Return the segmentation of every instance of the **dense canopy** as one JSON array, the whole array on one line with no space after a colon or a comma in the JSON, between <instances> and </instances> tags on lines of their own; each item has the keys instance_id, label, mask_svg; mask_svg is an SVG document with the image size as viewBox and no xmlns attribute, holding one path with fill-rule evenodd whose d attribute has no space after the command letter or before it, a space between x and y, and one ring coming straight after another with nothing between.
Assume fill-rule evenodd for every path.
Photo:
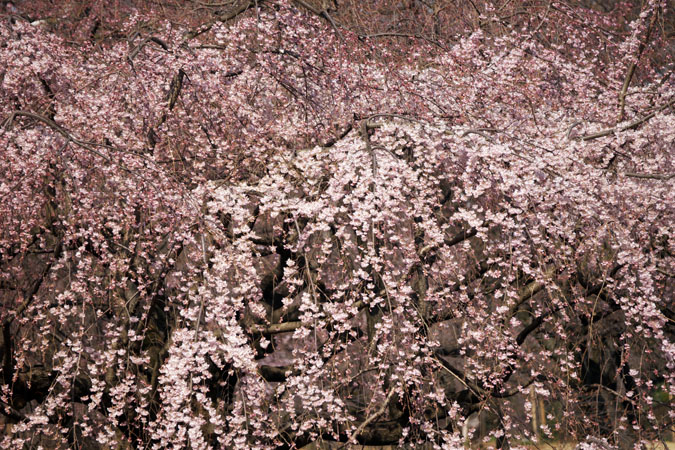
<instances>
[{"instance_id":1,"label":"dense canopy","mask_svg":"<svg viewBox=\"0 0 675 450\"><path fill-rule=\"evenodd\" d=\"M485 1L459 6L450 1L343 1L109 2L92 0L48 6L48 2L3 2L0 29L0 291L1 350L0 409L6 425L2 448L299 448L313 441L462 448L471 417L480 419L475 435L502 449L545 439L586 441L587 447L628 447L666 438L674 423L675 367L675 92L672 14L665 1L625 2Z\"/></svg>"}]
</instances>

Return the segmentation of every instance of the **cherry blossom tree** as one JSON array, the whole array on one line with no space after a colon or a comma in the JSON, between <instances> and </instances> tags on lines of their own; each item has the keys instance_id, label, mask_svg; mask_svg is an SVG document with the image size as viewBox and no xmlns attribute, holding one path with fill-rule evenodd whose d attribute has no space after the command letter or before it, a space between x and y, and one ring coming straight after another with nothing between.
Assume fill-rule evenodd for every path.
<instances>
[{"instance_id":1,"label":"cherry blossom tree","mask_svg":"<svg viewBox=\"0 0 675 450\"><path fill-rule=\"evenodd\" d=\"M155 4L90 0L49 7L46 2L5 2L0 31L0 283L2 334L0 405L6 427L3 448L299 448L314 441L463 448L470 418L481 417L485 441L502 449L553 438L583 441L584 448L631 447L666 438L675 418L675 310L673 306L675 266L675 82L672 78L672 13L665 1L625 2L472 2L454 10L450 1L321 2L273 0Z\"/></svg>"}]
</instances>

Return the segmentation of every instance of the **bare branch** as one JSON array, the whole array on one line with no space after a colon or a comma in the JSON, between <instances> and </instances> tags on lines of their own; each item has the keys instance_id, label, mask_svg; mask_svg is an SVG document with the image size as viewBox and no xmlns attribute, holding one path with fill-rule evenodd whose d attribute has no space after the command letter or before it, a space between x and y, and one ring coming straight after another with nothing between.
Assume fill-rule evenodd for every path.
<instances>
[{"instance_id":1,"label":"bare branch","mask_svg":"<svg viewBox=\"0 0 675 450\"><path fill-rule=\"evenodd\" d=\"M465 137L471 134L474 134L479 135L487 140L492 143L496 142L495 141L494 138L493 138L484 132L488 130L477 129L473 130L468 130L464 132L461 136L461 137Z\"/></svg>"},{"instance_id":2,"label":"bare branch","mask_svg":"<svg viewBox=\"0 0 675 450\"><path fill-rule=\"evenodd\" d=\"M335 21L329 14L326 9L319 10L314 7L306 2L302 0L293 0L294 2L318 16L324 19L329 22L329 23L336 33L339 39L344 42L344 39Z\"/></svg>"},{"instance_id":3,"label":"bare branch","mask_svg":"<svg viewBox=\"0 0 675 450\"><path fill-rule=\"evenodd\" d=\"M28 111L18 110L11 113L9 117L5 121L3 125L6 130L10 129L15 118L21 116L28 117L41 122L60 134L69 141L93 153L110 162L113 162L109 156L105 155L93 148L93 146L99 146L101 145L91 142L83 141L73 136L63 128L47 117ZM125 172L129 169L124 168Z\"/></svg>"},{"instance_id":4,"label":"bare branch","mask_svg":"<svg viewBox=\"0 0 675 450\"><path fill-rule=\"evenodd\" d=\"M162 40L156 37L152 36L145 39L132 50L127 57L127 60L133 65L132 61L138 54L144 48L148 42L153 42L157 44L161 47L166 51L168 51L168 45Z\"/></svg>"},{"instance_id":5,"label":"bare branch","mask_svg":"<svg viewBox=\"0 0 675 450\"><path fill-rule=\"evenodd\" d=\"M366 427L385 413L387 409L389 403L393 397L396 392L395 388L391 388L385 400L379 409L375 412L366 418L350 438L350 441L355 441L358 436L362 434Z\"/></svg>"},{"instance_id":6,"label":"bare branch","mask_svg":"<svg viewBox=\"0 0 675 450\"><path fill-rule=\"evenodd\" d=\"M622 127L615 127L607 129L588 135L579 138L583 141L587 141L610 135L615 133L624 131L636 128L652 118L657 114L662 111L670 107L675 104L675 97L668 102L661 106L651 113L642 118L637 119Z\"/></svg>"},{"instance_id":7,"label":"bare branch","mask_svg":"<svg viewBox=\"0 0 675 450\"><path fill-rule=\"evenodd\" d=\"M380 33L364 35L360 35L359 38L364 39L368 39L386 37L393 37L408 38L419 39L425 41L442 49L447 49L444 45L437 41L426 37L419 34L415 34L392 32L384 32Z\"/></svg>"},{"instance_id":8,"label":"bare branch","mask_svg":"<svg viewBox=\"0 0 675 450\"><path fill-rule=\"evenodd\" d=\"M277 334L294 331L305 325L302 321L293 321L267 325L254 324L249 327L250 333L268 335ZM353 306L357 308L359 312L367 305L362 301L358 301Z\"/></svg>"},{"instance_id":9,"label":"bare branch","mask_svg":"<svg viewBox=\"0 0 675 450\"><path fill-rule=\"evenodd\" d=\"M630 173L624 173L623 175L627 177L643 179L669 180L675 177L675 173L665 174L652 174Z\"/></svg>"},{"instance_id":10,"label":"bare branch","mask_svg":"<svg viewBox=\"0 0 675 450\"><path fill-rule=\"evenodd\" d=\"M258 324L250 326L250 332L258 334L278 334L293 331L302 327L304 322L298 321L293 321L291 322L285 322L277 324L272 324L267 326L257 325Z\"/></svg>"},{"instance_id":11,"label":"bare branch","mask_svg":"<svg viewBox=\"0 0 675 450\"><path fill-rule=\"evenodd\" d=\"M571 133L575 127L583 123L582 121L574 121L569 127L566 134L566 139L570 140Z\"/></svg>"},{"instance_id":12,"label":"bare branch","mask_svg":"<svg viewBox=\"0 0 675 450\"><path fill-rule=\"evenodd\" d=\"M628 70L621 90L619 94L619 109L618 122L622 121L623 119L625 107L625 99L627 91L633 77L636 67L649 39L658 16L657 11L654 11L644 39L640 43L635 61L631 63Z\"/></svg>"},{"instance_id":13,"label":"bare branch","mask_svg":"<svg viewBox=\"0 0 675 450\"><path fill-rule=\"evenodd\" d=\"M470 229L461 231L453 237L449 239L445 239L444 242L448 247L453 246L462 242L467 239L471 238L477 234L477 229L473 227Z\"/></svg>"},{"instance_id":14,"label":"bare branch","mask_svg":"<svg viewBox=\"0 0 675 450\"><path fill-rule=\"evenodd\" d=\"M256 5L256 3L260 3L264 0L253 1L255 0L250 0L242 3L238 6L221 14L215 19L206 24L201 26L194 30L186 33L182 45L186 45L187 42L211 30L214 25L219 22L226 22L233 19L239 15L245 12L250 8Z\"/></svg>"},{"instance_id":15,"label":"bare branch","mask_svg":"<svg viewBox=\"0 0 675 450\"><path fill-rule=\"evenodd\" d=\"M6 416L14 420L19 421L23 421L27 419L25 415L8 404L0 400L0 411Z\"/></svg>"}]
</instances>

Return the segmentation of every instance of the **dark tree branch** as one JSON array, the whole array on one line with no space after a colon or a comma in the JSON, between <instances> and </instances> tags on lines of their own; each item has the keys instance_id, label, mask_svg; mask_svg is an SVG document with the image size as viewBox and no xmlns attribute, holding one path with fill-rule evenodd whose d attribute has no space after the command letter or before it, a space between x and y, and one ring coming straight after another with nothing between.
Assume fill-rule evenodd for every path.
<instances>
[{"instance_id":1,"label":"dark tree branch","mask_svg":"<svg viewBox=\"0 0 675 450\"><path fill-rule=\"evenodd\" d=\"M668 102L642 118L637 119L622 127L615 127L603 130L579 138L583 141L588 141L607 136L619 132L621 132L639 127L642 124L646 122L655 116L660 112L670 107L675 104L675 97Z\"/></svg>"}]
</instances>

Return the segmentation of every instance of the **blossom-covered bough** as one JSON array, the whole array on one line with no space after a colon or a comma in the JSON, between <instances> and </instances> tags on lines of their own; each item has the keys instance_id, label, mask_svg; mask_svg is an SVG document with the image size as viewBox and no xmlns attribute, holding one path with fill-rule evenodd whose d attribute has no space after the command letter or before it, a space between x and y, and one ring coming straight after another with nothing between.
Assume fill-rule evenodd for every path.
<instances>
[{"instance_id":1,"label":"blossom-covered bough","mask_svg":"<svg viewBox=\"0 0 675 450\"><path fill-rule=\"evenodd\" d=\"M0 408L5 425L3 448L298 448L313 441L463 447L462 426L468 417L481 417L480 432L502 449L550 437L627 447L666 438L674 425L675 363L674 285L675 83L667 69L672 60L666 2L647 1L627 26L618 20L632 9L623 3L604 13L569 2L489 2L454 12L443 2L369 2L370 30L352 2L258 1L195 3L192 19L178 23L168 10L144 4L120 13L91 0L48 12L37 3L7 2L0 28L0 282L2 337ZM461 18L452 29L449 13Z\"/></svg>"}]
</instances>

